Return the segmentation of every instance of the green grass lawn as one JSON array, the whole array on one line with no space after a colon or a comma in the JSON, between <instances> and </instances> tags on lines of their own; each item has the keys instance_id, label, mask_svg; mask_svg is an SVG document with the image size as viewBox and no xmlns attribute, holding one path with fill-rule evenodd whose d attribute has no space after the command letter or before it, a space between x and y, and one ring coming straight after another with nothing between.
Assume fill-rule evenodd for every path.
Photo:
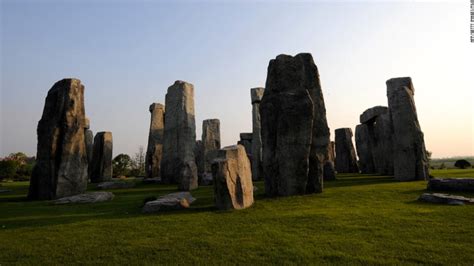
<instances>
[{"instance_id":1,"label":"green grass lawn","mask_svg":"<svg viewBox=\"0 0 474 266\"><path fill-rule=\"evenodd\" d=\"M213 196L212 187L203 187L191 193L198 199L188 210L146 215L140 213L143 199L149 196L158 196L174 191L174 186L152 185L139 185L134 189L113 190L116 196L113 201L88 205L55 206L48 202L27 202L25 198L28 182L4 183L3 187L14 191L0 194L0 265L23 264L125 264L230 264L421 264L451 264L474 265L474 205L458 206L436 205L418 202L417 197L425 191L426 182L397 182L388 177L368 175L339 175L337 181L326 183L324 193L304 196L271 199L263 198L263 182L257 182L256 202L252 208L239 211L216 211L213 207ZM433 170L433 176L474 177L474 169L462 170Z\"/></svg>"}]
</instances>

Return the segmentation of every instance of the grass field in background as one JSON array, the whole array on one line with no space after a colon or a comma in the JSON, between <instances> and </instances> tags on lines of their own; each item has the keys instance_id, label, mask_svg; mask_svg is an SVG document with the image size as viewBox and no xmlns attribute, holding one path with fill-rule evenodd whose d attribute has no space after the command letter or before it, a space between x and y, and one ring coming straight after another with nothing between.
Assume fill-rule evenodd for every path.
<instances>
[{"instance_id":1,"label":"grass field in background","mask_svg":"<svg viewBox=\"0 0 474 266\"><path fill-rule=\"evenodd\" d=\"M326 182L323 194L268 199L263 197L263 182L257 182L256 202L251 208L238 211L218 211L213 208L213 187L202 187L192 193L197 199L190 209L158 214L141 214L141 206L145 197L162 195L176 191L174 186L140 184L132 189L112 190L116 196L113 201L95 204L56 206L47 201L29 202L25 200L28 182L3 183L3 187L13 191L0 194L0 265L21 264L117 264L188 264L281 264L285 263L314 264L334 263L339 264L376 264L380 263L397 264L474 264L474 205L457 206L437 205L418 202L416 198L426 190L426 182L397 182L389 177L369 175L338 175L338 181ZM474 169L462 170L434 170L431 175L445 177L474 177Z\"/></svg>"}]
</instances>

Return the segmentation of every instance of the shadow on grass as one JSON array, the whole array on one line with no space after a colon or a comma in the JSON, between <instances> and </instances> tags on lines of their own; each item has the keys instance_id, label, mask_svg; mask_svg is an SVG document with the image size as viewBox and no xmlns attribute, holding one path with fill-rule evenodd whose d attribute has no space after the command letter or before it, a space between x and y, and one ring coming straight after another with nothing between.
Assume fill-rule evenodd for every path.
<instances>
[{"instance_id":1,"label":"shadow on grass","mask_svg":"<svg viewBox=\"0 0 474 266\"><path fill-rule=\"evenodd\" d=\"M359 186L370 185L390 183L395 183L399 181L394 180L392 176L369 175L356 175L358 176L344 174L346 175L338 175L337 180L331 181L325 181L325 187L328 188L346 187L353 186Z\"/></svg>"}]
</instances>

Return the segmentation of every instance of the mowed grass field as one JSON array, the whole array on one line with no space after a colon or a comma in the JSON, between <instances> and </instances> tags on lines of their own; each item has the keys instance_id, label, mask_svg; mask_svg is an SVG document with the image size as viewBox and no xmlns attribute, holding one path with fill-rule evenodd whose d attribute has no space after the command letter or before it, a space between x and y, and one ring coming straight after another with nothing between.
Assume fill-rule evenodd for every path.
<instances>
[{"instance_id":1,"label":"mowed grass field","mask_svg":"<svg viewBox=\"0 0 474 266\"><path fill-rule=\"evenodd\" d=\"M338 181L326 182L324 193L311 195L269 199L263 197L263 182L257 182L256 202L252 208L238 211L218 211L213 208L213 187L202 187L191 193L198 199L188 210L145 215L141 213L143 199L150 196L158 196L175 191L175 186L151 185L138 184L134 189L113 190L116 196L113 201L97 204L56 206L47 201L29 202L25 200L28 182L4 183L3 187L14 191L0 194L0 265L24 264L45 265L98 264L262 264L400 264L445 264L474 265L474 205L457 206L437 205L418 202L417 197L425 191L426 182L397 182L389 177L368 175L338 175ZM474 169L462 170L432 170L433 176L474 177Z\"/></svg>"}]
</instances>

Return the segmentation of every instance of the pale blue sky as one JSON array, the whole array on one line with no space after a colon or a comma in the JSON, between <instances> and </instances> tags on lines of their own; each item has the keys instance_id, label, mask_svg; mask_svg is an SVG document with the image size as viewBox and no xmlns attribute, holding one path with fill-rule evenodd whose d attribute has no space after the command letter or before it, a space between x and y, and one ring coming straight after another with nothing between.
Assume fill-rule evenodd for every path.
<instances>
[{"instance_id":1,"label":"pale blue sky","mask_svg":"<svg viewBox=\"0 0 474 266\"><path fill-rule=\"evenodd\" d=\"M406 2L379 3L375 2L280 2L276 3L244 1L236 3L220 1L205 2L169 1L1 1L1 76L0 157L18 150L34 156L36 152L36 127L41 115L47 92L56 81L66 77L80 78L85 86L85 107L93 131L113 131L114 153L135 153L140 145L146 147L150 115L147 107L153 102L164 103L166 89L178 79L194 83L197 136L201 135L202 119L220 118L223 145L229 145L237 142L240 132L251 132L250 87L264 86L268 61L282 53L294 55L300 52L311 52L320 71L332 138L337 127L355 127L360 113L371 106L387 104L385 81L392 77L409 76L413 78L418 113L428 149L437 157L474 154L473 126L474 102L474 44L469 42L469 1L420 3Z\"/></svg>"}]
</instances>

